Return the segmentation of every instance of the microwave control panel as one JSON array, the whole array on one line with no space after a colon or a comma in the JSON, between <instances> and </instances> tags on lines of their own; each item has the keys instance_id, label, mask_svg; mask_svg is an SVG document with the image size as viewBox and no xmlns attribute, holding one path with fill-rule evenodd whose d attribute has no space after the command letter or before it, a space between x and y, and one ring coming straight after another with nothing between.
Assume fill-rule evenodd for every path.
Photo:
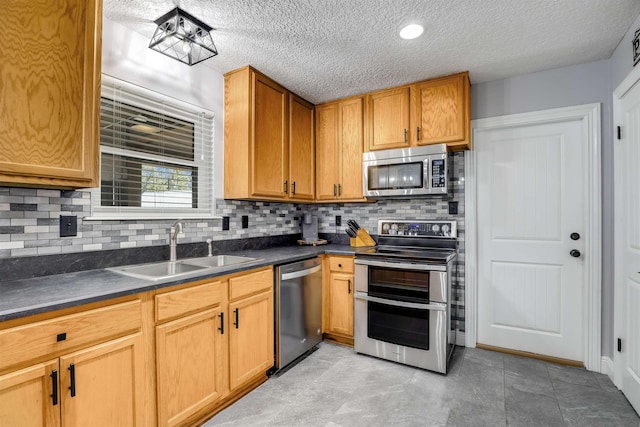
<instances>
[{"instance_id":1,"label":"microwave control panel","mask_svg":"<svg viewBox=\"0 0 640 427\"><path fill-rule=\"evenodd\" d=\"M431 188L444 188L446 185L446 167L444 158L440 158L438 159L433 159L431 162Z\"/></svg>"}]
</instances>

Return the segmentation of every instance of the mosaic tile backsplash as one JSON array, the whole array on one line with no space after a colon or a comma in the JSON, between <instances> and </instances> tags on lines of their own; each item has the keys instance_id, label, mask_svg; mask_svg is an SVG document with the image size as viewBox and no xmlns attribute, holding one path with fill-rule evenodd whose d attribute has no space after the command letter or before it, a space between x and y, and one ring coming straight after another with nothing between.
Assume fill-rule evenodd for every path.
<instances>
[{"instance_id":1,"label":"mosaic tile backsplash","mask_svg":"<svg viewBox=\"0 0 640 427\"><path fill-rule=\"evenodd\" d=\"M202 242L210 237L214 241L295 234L301 233L300 221L303 214L308 213L318 216L319 233L342 233L347 219L355 219L363 227L375 235L378 220L389 218L458 220L459 255L456 262L456 284L454 290L455 306L462 330L464 319L464 153L453 153L452 158L452 193L448 197L435 196L402 200L382 200L371 203L300 204L225 200L216 200L216 215L230 217L230 229L223 232L221 219L199 220L186 220L183 234L178 239L178 244ZM0 187L0 258L35 256L168 245L169 228L175 220L83 221L83 217L91 216L91 194L88 190L69 191L5 187ZM78 232L75 237L59 237L60 215L77 216ZM458 201L458 215L449 215L448 209L448 201ZM245 229L240 228L242 216L248 216L249 226ZM335 220L338 215L342 217L343 227L335 226Z\"/></svg>"}]
</instances>

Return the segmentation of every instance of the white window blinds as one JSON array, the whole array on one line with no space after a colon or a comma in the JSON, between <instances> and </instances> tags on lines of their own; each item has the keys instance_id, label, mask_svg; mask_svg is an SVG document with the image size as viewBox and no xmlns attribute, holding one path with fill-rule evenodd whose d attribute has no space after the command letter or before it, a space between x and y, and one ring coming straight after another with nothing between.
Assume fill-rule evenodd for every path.
<instances>
[{"instance_id":1,"label":"white window blinds","mask_svg":"<svg viewBox=\"0 0 640 427\"><path fill-rule=\"evenodd\" d=\"M99 195L94 193L92 199L93 217L141 218L211 217L213 213L213 114L181 102L127 83L103 77L100 118L101 174Z\"/></svg>"}]
</instances>

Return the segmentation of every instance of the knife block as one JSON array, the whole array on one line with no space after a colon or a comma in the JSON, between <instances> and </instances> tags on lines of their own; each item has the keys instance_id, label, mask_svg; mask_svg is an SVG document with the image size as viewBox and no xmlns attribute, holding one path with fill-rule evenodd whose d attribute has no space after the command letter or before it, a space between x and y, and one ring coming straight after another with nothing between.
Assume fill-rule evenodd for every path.
<instances>
[{"instance_id":1,"label":"knife block","mask_svg":"<svg viewBox=\"0 0 640 427\"><path fill-rule=\"evenodd\" d=\"M357 236L354 238L350 238L350 246L355 247L360 247L375 246L376 243L366 230L367 229L361 228L357 231Z\"/></svg>"}]
</instances>

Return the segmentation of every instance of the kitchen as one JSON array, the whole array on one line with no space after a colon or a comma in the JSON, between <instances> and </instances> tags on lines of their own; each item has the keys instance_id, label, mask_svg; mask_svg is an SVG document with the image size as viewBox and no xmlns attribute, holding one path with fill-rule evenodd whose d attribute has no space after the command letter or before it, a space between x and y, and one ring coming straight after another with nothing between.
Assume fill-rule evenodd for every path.
<instances>
[{"instance_id":1,"label":"kitchen","mask_svg":"<svg viewBox=\"0 0 640 427\"><path fill-rule=\"evenodd\" d=\"M1 247L3 277L9 280L36 270L51 274L60 273L60 263L64 264L62 271L73 271L89 257L99 254L91 251L125 249L125 257L131 255L135 247L147 247L165 251L169 227L174 220L143 222L78 221L79 231L83 234L75 238L60 238L57 225L28 213L47 208L49 219L60 215L84 217L92 215L92 199L86 191L68 192L52 189L6 188L2 204L4 227L17 227L3 230L5 239ZM458 202L458 215L448 215L449 200L435 198L425 207L421 199L379 201L375 204L331 203L316 205L223 200L224 168L218 163L213 180L217 215L230 217L229 231L224 230L219 219L186 221L184 237L179 237L179 249L187 243L201 243L210 238L223 243L221 250L241 249L228 240L259 238L263 246L268 244L266 235L276 239L301 232L298 219L305 212L318 216L320 233L342 234L343 226L335 226L335 216L357 219L367 230L376 230L378 219L398 217L414 218L416 209L420 211L420 217L442 216L459 221L459 248L464 249L465 183L462 179L464 171L464 154L454 154L454 201ZM630 27L624 42L615 51L613 56L586 63L519 75L471 85L471 118L476 119L599 101L603 106L603 188L613 188L611 137L612 133L611 92L631 69L630 39L638 24L637 20ZM148 39L131 31L120 23L105 19L103 23L103 69L104 73L191 103L204 106L216 113L214 141L223 141L223 75L212 71L203 64L190 68L171 60L158 60L155 53L147 49ZM612 358L614 354L613 313L613 261L604 259L603 265L603 296L602 355ZM455 299L459 329L464 331L465 292L464 269L459 267ZM612 252L613 210L603 208L603 254ZM221 143L214 146L214 158L221 163L223 147ZM613 205L612 191L603 192L604 206ZM33 257L31 265L21 264L25 257ZM242 219L248 217L248 228L242 228ZM58 256L53 263L42 255ZM189 93L184 92L184 82L189 83ZM148 21L156 17L145 16L138 19ZM389 87L394 84L382 83L377 88ZM458 260L460 266L464 257L461 251ZM160 70L155 70L152 64L158 64Z\"/></svg>"}]
</instances>

